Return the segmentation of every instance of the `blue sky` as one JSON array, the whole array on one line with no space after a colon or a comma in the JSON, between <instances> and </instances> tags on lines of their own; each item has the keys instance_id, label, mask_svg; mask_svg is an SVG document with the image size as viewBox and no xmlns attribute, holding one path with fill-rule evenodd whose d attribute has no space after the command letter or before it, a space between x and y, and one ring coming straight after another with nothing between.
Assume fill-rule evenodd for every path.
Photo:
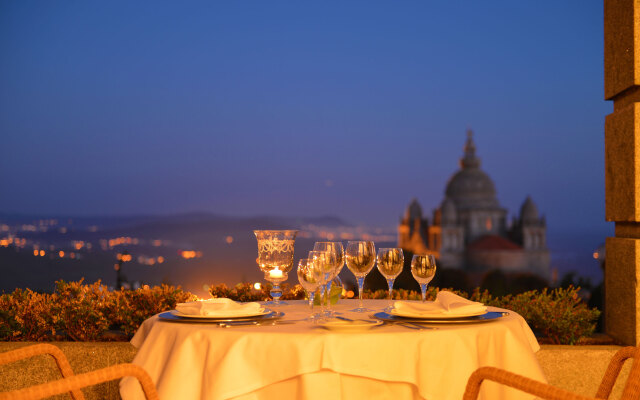
<instances>
[{"instance_id":1,"label":"blue sky","mask_svg":"<svg viewBox=\"0 0 640 400\"><path fill-rule=\"evenodd\" d=\"M290 1L183 2L169 1L17 1L0 2L0 210L6 212L86 215L207 211L235 215L336 215L354 222L393 226L412 197L417 197L427 211L435 208L442 199L447 179L456 171L467 128L473 129L484 170L495 180L500 202L514 213L528 194L547 217L550 230L607 230L604 220L604 117L613 107L603 100L603 28L602 1L524 2L327 1L314 3Z\"/></svg>"}]
</instances>

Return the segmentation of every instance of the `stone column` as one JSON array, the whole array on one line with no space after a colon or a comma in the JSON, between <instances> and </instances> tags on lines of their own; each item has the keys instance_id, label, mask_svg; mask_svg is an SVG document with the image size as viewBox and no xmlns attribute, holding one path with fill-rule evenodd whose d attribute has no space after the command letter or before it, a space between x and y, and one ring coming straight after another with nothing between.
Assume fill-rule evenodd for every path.
<instances>
[{"instance_id":1,"label":"stone column","mask_svg":"<svg viewBox=\"0 0 640 400\"><path fill-rule=\"evenodd\" d=\"M605 183L606 221L615 221L615 237L606 239L605 294L605 322L606 332L615 339L625 344L640 345L640 287L637 280L640 275L640 0L604 0L604 45L605 99L613 101L614 111L605 117Z\"/></svg>"}]
</instances>

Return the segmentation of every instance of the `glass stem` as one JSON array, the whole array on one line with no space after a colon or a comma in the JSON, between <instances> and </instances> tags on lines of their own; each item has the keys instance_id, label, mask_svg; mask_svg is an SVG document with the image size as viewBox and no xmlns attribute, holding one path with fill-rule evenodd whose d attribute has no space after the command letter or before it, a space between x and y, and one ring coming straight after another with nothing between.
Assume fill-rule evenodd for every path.
<instances>
[{"instance_id":1,"label":"glass stem","mask_svg":"<svg viewBox=\"0 0 640 400\"><path fill-rule=\"evenodd\" d=\"M311 316L313 316L313 309L314 305L315 291L311 292L312 291L308 292L309 302Z\"/></svg>"},{"instance_id":2,"label":"glass stem","mask_svg":"<svg viewBox=\"0 0 640 400\"><path fill-rule=\"evenodd\" d=\"M422 302L425 302L426 300L426 294L427 284L421 284L422 300Z\"/></svg>"},{"instance_id":3,"label":"glass stem","mask_svg":"<svg viewBox=\"0 0 640 400\"><path fill-rule=\"evenodd\" d=\"M325 280L326 279L328 280L326 286L325 292L327 305L327 312L331 313L331 304L330 297L332 282L329 280L328 279L330 278L330 274L326 274Z\"/></svg>"},{"instance_id":4,"label":"glass stem","mask_svg":"<svg viewBox=\"0 0 640 400\"><path fill-rule=\"evenodd\" d=\"M390 305L393 301L392 292L393 287L394 279L387 279L387 281L389 289L389 297Z\"/></svg>"},{"instance_id":5,"label":"glass stem","mask_svg":"<svg viewBox=\"0 0 640 400\"><path fill-rule=\"evenodd\" d=\"M270 293L272 297L274 302L274 306L276 306L280 304L280 298L282 294L282 291L281 291L279 282L274 282L273 285L272 289Z\"/></svg>"},{"instance_id":6,"label":"glass stem","mask_svg":"<svg viewBox=\"0 0 640 400\"><path fill-rule=\"evenodd\" d=\"M321 294L320 301L321 309L321 313L324 314L325 308L324 300L326 292L326 284L322 285L321 286L321 291L320 296Z\"/></svg>"},{"instance_id":7,"label":"glass stem","mask_svg":"<svg viewBox=\"0 0 640 400\"><path fill-rule=\"evenodd\" d=\"M364 308L363 305L363 291L364 277L357 277L358 286L359 290L359 307L360 309Z\"/></svg>"}]
</instances>

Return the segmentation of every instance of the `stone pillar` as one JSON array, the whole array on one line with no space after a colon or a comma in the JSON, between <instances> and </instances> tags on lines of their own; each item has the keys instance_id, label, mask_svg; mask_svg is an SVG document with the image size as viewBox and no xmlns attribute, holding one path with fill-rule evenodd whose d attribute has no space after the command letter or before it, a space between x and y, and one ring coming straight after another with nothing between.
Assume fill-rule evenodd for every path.
<instances>
[{"instance_id":1,"label":"stone pillar","mask_svg":"<svg viewBox=\"0 0 640 400\"><path fill-rule=\"evenodd\" d=\"M640 275L640 0L604 0L604 27L605 99L613 101L614 111L605 117L605 181L606 221L615 221L615 237L606 239L605 294L605 322L606 332L615 339L625 344L640 345L640 287L637 280Z\"/></svg>"}]
</instances>

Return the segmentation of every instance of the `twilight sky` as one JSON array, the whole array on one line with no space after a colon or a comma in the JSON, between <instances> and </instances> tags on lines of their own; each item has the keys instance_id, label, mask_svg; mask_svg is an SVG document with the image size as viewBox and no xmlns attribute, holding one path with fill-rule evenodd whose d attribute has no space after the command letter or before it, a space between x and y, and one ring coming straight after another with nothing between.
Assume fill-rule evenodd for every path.
<instances>
[{"instance_id":1,"label":"twilight sky","mask_svg":"<svg viewBox=\"0 0 640 400\"><path fill-rule=\"evenodd\" d=\"M494 179L501 204L514 213L529 193L547 218L550 230L608 230L604 217L604 117L613 107L603 100L603 22L601 1L437 1L326 1L322 2L274 1L179 2L175 1L45 1L7 0L0 5L0 212L64 214L69 215L157 213L204 211L235 215L336 215L353 222L393 226L413 196L430 212L442 199L446 182L457 168L467 128L472 128L484 169Z\"/></svg>"}]
</instances>

